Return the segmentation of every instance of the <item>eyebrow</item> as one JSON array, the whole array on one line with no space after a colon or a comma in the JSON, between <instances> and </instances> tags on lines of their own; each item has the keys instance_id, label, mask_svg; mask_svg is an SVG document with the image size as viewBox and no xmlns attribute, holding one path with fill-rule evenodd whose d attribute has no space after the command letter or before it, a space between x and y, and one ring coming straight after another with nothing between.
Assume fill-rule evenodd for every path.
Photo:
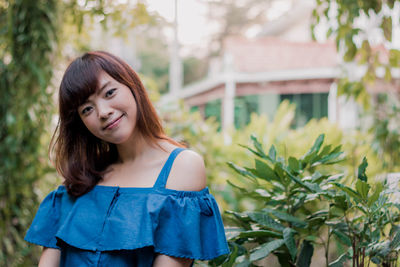
<instances>
[{"instance_id":1,"label":"eyebrow","mask_svg":"<svg viewBox=\"0 0 400 267\"><path fill-rule=\"evenodd\" d=\"M112 81L107 81L106 83L102 85L102 86L96 93L98 96L111 82ZM87 99L86 100L86 101L79 106L82 106L89 102L89 98Z\"/></svg>"},{"instance_id":2,"label":"eyebrow","mask_svg":"<svg viewBox=\"0 0 400 267\"><path fill-rule=\"evenodd\" d=\"M106 83L102 85L102 86L97 92L97 94L100 94L111 82L112 81L107 81Z\"/></svg>"}]
</instances>

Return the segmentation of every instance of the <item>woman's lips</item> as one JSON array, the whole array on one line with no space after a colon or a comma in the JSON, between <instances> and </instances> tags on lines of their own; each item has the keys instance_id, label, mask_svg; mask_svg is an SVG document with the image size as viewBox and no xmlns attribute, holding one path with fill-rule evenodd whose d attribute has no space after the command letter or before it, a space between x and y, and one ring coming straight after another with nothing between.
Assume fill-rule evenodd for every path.
<instances>
[{"instance_id":1,"label":"woman's lips","mask_svg":"<svg viewBox=\"0 0 400 267\"><path fill-rule=\"evenodd\" d=\"M123 116L122 114L120 117L110 123L105 127L102 129L107 130L114 128L115 127L116 127L121 120Z\"/></svg>"}]
</instances>

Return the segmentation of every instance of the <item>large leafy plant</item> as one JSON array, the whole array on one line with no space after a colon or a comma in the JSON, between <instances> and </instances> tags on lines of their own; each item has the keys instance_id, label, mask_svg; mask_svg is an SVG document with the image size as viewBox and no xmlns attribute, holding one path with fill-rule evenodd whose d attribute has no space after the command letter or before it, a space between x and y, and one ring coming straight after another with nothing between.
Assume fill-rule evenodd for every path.
<instances>
[{"instance_id":1,"label":"large leafy plant","mask_svg":"<svg viewBox=\"0 0 400 267\"><path fill-rule=\"evenodd\" d=\"M365 174L365 170L368 164L365 157L358 168L358 174L354 189L339 183L333 183L339 191L330 202L330 220L325 222L329 227L330 234L334 234L339 242L350 248L342 254L335 263L339 266L347 259L351 259L352 266L369 266L370 262L384 266L396 266L398 259L398 252L400 248L400 228L398 225L400 220L399 213L400 205L391 201L392 191L387 185L378 182L373 191Z\"/></svg>"},{"instance_id":2,"label":"large leafy plant","mask_svg":"<svg viewBox=\"0 0 400 267\"><path fill-rule=\"evenodd\" d=\"M388 261L388 256L399 249L398 243L399 235L394 223L398 221L398 214L393 209L393 205L388 202L382 186L378 185L373 193L367 181L365 172L367 164L365 159L360 166L355 189L347 186L340 182L344 174L330 173L331 169L326 166L343 161L344 156L340 146L323 145L325 135L320 135L309 150L302 156L297 158L292 156L284 157L278 155L273 145L266 154L261 144L253 135L252 139L254 148L246 147L255 158L254 168L236 166L233 162L228 164L247 181L249 186L245 187L228 182L242 194L258 203L255 210L242 212L228 211L231 222L236 226L226 229L232 252L228 257L221 257L210 264L229 266L253 266L272 253L276 256L282 266L310 266L315 247L322 245L325 249L326 266L340 266L349 258L353 258L353 266L364 266L366 257L376 263ZM344 250L343 254L333 260L329 259L332 239L341 243ZM384 234L387 227L392 228L388 233Z\"/></svg>"}]
</instances>

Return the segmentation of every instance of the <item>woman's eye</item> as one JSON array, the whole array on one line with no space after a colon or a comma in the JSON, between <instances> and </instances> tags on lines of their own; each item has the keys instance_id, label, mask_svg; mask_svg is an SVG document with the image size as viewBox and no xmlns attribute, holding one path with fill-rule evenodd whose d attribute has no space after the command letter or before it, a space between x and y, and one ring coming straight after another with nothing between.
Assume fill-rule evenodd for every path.
<instances>
[{"instance_id":1,"label":"woman's eye","mask_svg":"<svg viewBox=\"0 0 400 267\"><path fill-rule=\"evenodd\" d=\"M92 108L93 107L88 106L86 107L81 110L81 114L84 115L88 114L88 112L90 112Z\"/></svg>"},{"instance_id":2,"label":"woman's eye","mask_svg":"<svg viewBox=\"0 0 400 267\"><path fill-rule=\"evenodd\" d=\"M115 88L113 89L108 90L105 94L106 97L109 97L113 95L116 89Z\"/></svg>"}]
</instances>

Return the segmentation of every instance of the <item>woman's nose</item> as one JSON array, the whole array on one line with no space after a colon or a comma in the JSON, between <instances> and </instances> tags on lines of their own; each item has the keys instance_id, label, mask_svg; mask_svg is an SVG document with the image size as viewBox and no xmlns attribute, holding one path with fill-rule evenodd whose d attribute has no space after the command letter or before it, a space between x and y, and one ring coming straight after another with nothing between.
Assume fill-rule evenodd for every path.
<instances>
[{"instance_id":1,"label":"woman's nose","mask_svg":"<svg viewBox=\"0 0 400 267\"><path fill-rule=\"evenodd\" d=\"M101 119L107 119L113 114L113 110L109 105L105 104L99 104L97 107L98 113L98 117Z\"/></svg>"}]
</instances>

